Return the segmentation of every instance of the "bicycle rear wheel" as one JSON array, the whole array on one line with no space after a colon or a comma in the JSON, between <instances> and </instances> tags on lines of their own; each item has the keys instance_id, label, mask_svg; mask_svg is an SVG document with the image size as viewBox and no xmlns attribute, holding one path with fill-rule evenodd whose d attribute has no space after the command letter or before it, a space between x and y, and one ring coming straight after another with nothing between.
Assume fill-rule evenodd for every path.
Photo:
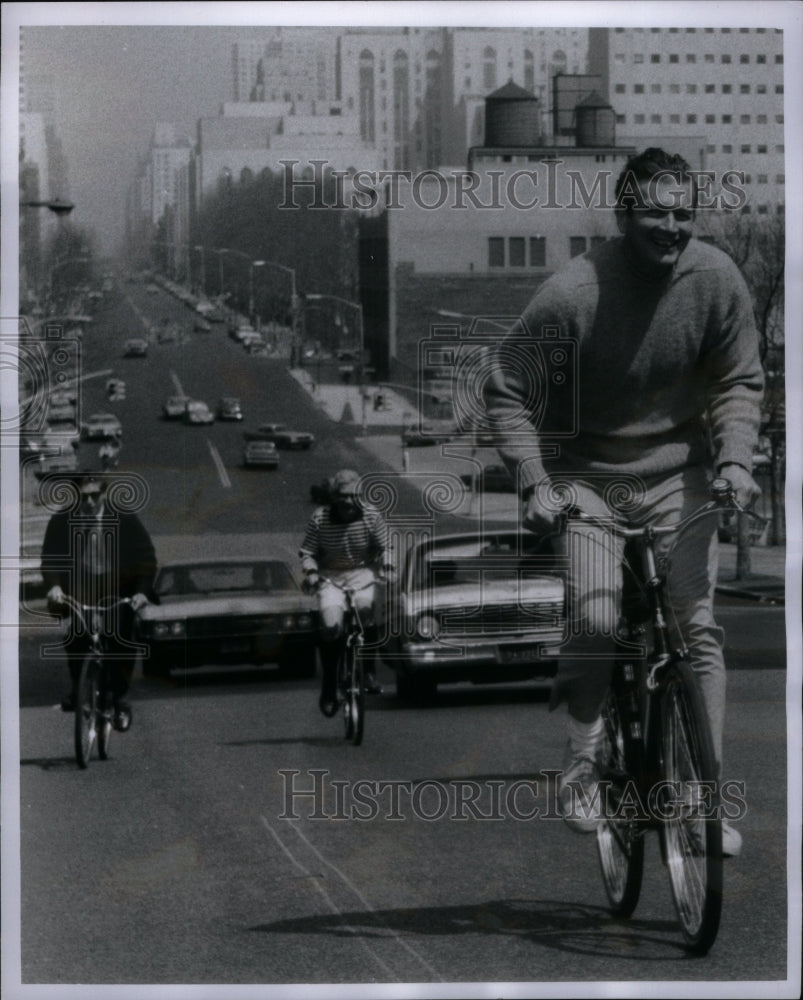
<instances>
[{"instance_id":1,"label":"bicycle rear wheel","mask_svg":"<svg viewBox=\"0 0 803 1000\"><path fill-rule=\"evenodd\" d=\"M637 787L636 779L640 772L641 751L640 724L635 697L635 683L632 664L620 664L617 668L603 713L605 731L600 760L605 798L604 818L597 828L597 847L603 881L612 913L621 917L631 916L638 902L643 877L644 847L643 824L630 798L625 798L626 789ZM638 735L633 729L638 726Z\"/></svg>"},{"instance_id":2,"label":"bicycle rear wheel","mask_svg":"<svg viewBox=\"0 0 803 1000\"><path fill-rule=\"evenodd\" d=\"M663 800L662 811L667 818L662 823L663 844L675 907L688 950L699 955L706 954L716 939L721 913L723 877L722 866L722 834L716 766L708 720L693 671L687 663L679 662L673 666L665 681L660 702L662 777L671 791Z\"/></svg>"},{"instance_id":3,"label":"bicycle rear wheel","mask_svg":"<svg viewBox=\"0 0 803 1000\"><path fill-rule=\"evenodd\" d=\"M113 700L111 691L108 685L108 677L103 669L100 682L97 717L98 745L98 755L101 760L107 760L112 729L113 709Z\"/></svg>"},{"instance_id":4,"label":"bicycle rear wheel","mask_svg":"<svg viewBox=\"0 0 803 1000\"><path fill-rule=\"evenodd\" d=\"M77 764L84 770L88 765L97 736L99 664L94 657L89 656L84 659L75 687L74 745Z\"/></svg>"}]
</instances>

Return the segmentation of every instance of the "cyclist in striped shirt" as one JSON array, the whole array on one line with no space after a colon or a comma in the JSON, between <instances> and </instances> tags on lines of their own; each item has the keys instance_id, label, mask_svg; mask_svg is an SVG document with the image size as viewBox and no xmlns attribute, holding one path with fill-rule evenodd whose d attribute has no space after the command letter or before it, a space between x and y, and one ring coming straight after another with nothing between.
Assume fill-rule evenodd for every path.
<instances>
[{"instance_id":1,"label":"cyclist in striped shirt","mask_svg":"<svg viewBox=\"0 0 803 1000\"><path fill-rule=\"evenodd\" d=\"M323 674L319 706L324 715L331 718L337 710L336 671L341 642L345 598L340 590L319 580L321 573L343 586L360 588L376 579L376 575L387 576L393 572L394 566L385 519L379 511L359 500L357 490L360 477L356 471L343 469L332 478L330 503L315 510L308 525L300 550L305 590L318 593L321 627L319 645ZM374 607L376 587L372 586L355 593L355 603L360 613L367 649L376 644L378 632ZM375 679L372 661L368 660L365 671L366 692L381 693Z\"/></svg>"}]
</instances>

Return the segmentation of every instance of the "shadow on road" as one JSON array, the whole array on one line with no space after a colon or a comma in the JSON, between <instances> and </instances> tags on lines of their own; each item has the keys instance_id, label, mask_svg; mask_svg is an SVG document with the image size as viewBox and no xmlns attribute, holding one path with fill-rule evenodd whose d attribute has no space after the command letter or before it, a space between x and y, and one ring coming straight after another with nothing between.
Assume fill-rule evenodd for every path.
<instances>
[{"instance_id":1,"label":"shadow on road","mask_svg":"<svg viewBox=\"0 0 803 1000\"><path fill-rule=\"evenodd\" d=\"M644 919L616 920L602 907L556 900L514 899L460 905L345 912L270 922L249 927L249 932L269 934L331 935L335 937L355 937L389 941L397 934L406 936L510 935L563 953L644 961L688 960L677 925L673 921ZM567 966L565 978L550 972L550 979L572 978L572 968Z\"/></svg>"}]
</instances>

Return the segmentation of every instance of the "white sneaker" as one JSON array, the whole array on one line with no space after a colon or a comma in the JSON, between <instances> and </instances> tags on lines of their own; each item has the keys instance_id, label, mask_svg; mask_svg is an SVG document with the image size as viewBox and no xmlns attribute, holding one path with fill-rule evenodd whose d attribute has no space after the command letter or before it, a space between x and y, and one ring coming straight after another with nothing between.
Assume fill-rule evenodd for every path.
<instances>
[{"instance_id":1,"label":"white sneaker","mask_svg":"<svg viewBox=\"0 0 803 1000\"><path fill-rule=\"evenodd\" d=\"M564 820L570 828L579 833L591 833L595 831L602 816L602 797L603 791L599 784L599 771L596 763L590 756L580 755L576 757L570 757L559 782L558 797L559 808Z\"/></svg>"},{"instance_id":2,"label":"white sneaker","mask_svg":"<svg viewBox=\"0 0 803 1000\"><path fill-rule=\"evenodd\" d=\"M722 819L722 851L723 857L734 857L740 855L742 848L742 835L727 821Z\"/></svg>"}]
</instances>

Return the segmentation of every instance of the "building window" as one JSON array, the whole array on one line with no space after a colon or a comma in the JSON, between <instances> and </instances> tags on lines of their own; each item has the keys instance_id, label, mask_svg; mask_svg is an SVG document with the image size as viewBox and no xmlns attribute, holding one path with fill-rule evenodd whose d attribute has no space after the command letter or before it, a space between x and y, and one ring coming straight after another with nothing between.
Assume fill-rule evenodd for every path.
<instances>
[{"instance_id":1,"label":"building window","mask_svg":"<svg viewBox=\"0 0 803 1000\"><path fill-rule=\"evenodd\" d=\"M570 257L575 257L584 254L586 251L586 236L571 236L569 239L569 245Z\"/></svg>"},{"instance_id":2,"label":"building window","mask_svg":"<svg viewBox=\"0 0 803 1000\"><path fill-rule=\"evenodd\" d=\"M724 84L721 89L723 94L730 94L732 91L732 85L728 84Z\"/></svg>"},{"instance_id":3,"label":"building window","mask_svg":"<svg viewBox=\"0 0 803 1000\"><path fill-rule=\"evenodd\" d=\"M714 145L707 145L706 148L706 153L711 154L715 154L716 152L716 146Z\"/></svg>"},{"instance_id":4,"label":"building window","mask_svg":"<svg viewBox=\"0 0 803 1000\"><path fill-rule=\"evenodd\" d=\"M784 154L785 152L785 145L783 144L777 144L775 147L775 152L778 154Z\"/></svg>"},{"instance_id":5,"label":"building window","mask_svg":"<svg viewBox=\"0 0 803 1000\"><path fill-rule=\"evenodd\" d=\"M723 114L721 117L722 124L730 124L732 121L732 116L729 114Z\"/></svg>"},{"instance_id":6,"label":"building window","mask_svg":"<svg viewBox=\"0 0 803 1000\"><path fill-rule=\"evenodd\" d=\"M531 267L546 267L546 242L545 237L536 236L538 237L530 237L529 241L530 263Z\"/></svg>"},{"instance_id":7,"label":"building window","mask_svg":"<svg viewBox=\"0 0 803 1000\"><path fill-rule=\"evenodd\" d=\"M687 124L696 124L697 120L697 114L688 114L686 117Z\"/></svg>"},{"instance_id":8,"label":"building window","mask_svg":"<svg viewBox=\"0 0 803 1000\"><path fill-rule=\"evenodd\" d=\"M775 93L778 94L783 94L784 92L784 87L781 83L781 85L776 85L775 88Z\"/></svg>"},{"instance_id":9,"label":"building window","mask_svg":"<svg viewBox=\"0 0 803 1000\"><path fill-rule=\"evenodd\" d=\"M625 57L624 53L616 53L614 56L614 62L620 65L625 63Z\"/></svg>"},{"instance_id":10,"label":"building window","mask_svg":"<svg viewBox=\"0 0 803 1000\"><path fill-rule=\"evenodd\" d=\"M766 55L762 54L758 54L756 57L756 63L759 64L766 64Z\"/></svg>"},{"instance_id":11,"label":"building window","mask_svg":"<svg viewBox=\"0 0 803 1000\"><path fill-rule=\"evenodd\" d=\"M686 94L695 94L697 91L697 84L686 84Z\"/></svg>"},{"instance_id":12,"label":"building window","mask_svg":"<svg viewBox=\"0 0 803 1000\"><path fill-rule=\"evenodd\" d=\"M743 94L749 94L750 92L750 85L748 84L744 84L740 85L740 93Z\"/></svg>"},{"instance_id":13,"label":"building window","mask_svg":"<svg viewBox=\"0 0 803 1000\"><path fill-rule=\"evenodd\" d=\"M740 116L740 124L750 124L751 119L751 115L745 114Z\"/></svg>"},{"instance_id":14,"label":"building window","mask_svg":"<svg viewBox=\"0 0 803 1000\"><path fill-rule=\"evenodd\" d=\"M626 122L626 115L622 114L617 114L616 117L616 123L619 124L625 124Z\"/></svg>"},{"instance_id":15,"label":"building window","mask_svg":"<svg viewBox=\"0 0 803 1000\"><path fill-rule=\"evenodd\" d=\"M756 116L756 120L757 124L767 124L767 118L766 114L760 114Z\"/></svg>"},{"instance_id":16,"label":"building window","mask_svg":"<svg viewBox=\"0 0 803 1000\"><path fill-rule=\"evenodd\" d=\"M623 84L616 84L615 88L615 92L620 94L624 94L626 91L626 86Z\"/></svg>"},{"instance_id":17,"label":"building window","mask_svg":"<svg viewBox=\"0 0 803 1000\"><path fill-rule=\"evenodd\" d=\"M505 242L504 238L496 237L489 237L488 242L488 259L489 267L496 268L504 267L505 263Z\"/></svg>"},{"instance_id":18,"label":"building window","mask_svg":"<svg viewBox=\"0 0 803 1000\"><path fill-rule=\"evenodd\" d=\"M669 63L672 64L677 64L679 61L679 56L676 54L670 54L669 57Z\"/></svg>"},{"instance_id":19,"label":"building window","mask_svg":"<svg viewBox=\"0 0 803 1000\"><path fill-rule=\"evenodd\" d=\"M692 64L696 63L696 54L692 53L687 53L685 59L686 63Z\"/></svg>"},{"instance_id":20,"label":"building window","mask_svg":"<svg viewBox=\"0 0 803 1000\"><path fill-rule=\"evenodd\" d=\"M512 267L525 267L525 239L522 237L511 237L508 242L509 264Z\"/></svg>"},{"instance_id":21,"label":"building window","mask_svg":"<svg viewBox=\"0 0 803 1000\"><path fill-rule=\"evenodd\" d=\"M710 64L715 62L715 56L712 54L706 53L704 56L705 63Z\"/></svg>"},{"instance_id":22,"label":"building window","mask_svg":"<svg viewBox=\"0 0 803 1000\"><path fill-rule=\"evenodd\" d=\"M650 120L652 124L661 124L662 118L661 114L652 114Z\"/></svg>"},{"instance_id":23,"label":"building window","mask_svg":"<svg viewBox=\"0 0 803 1000\"><path fill-rule=\"evenodd\" d=\"M785 175L786 174L780 173L776 175L776 183L781 185L785 184Z\"/></svg>"},{"instance_id":24,"label":"building window","mask_svg":"<svg viewBox=\"0 0 803 1000\"><path fill-rule=\"evenodd\" d=\"M491 91L497 87L496 52L492 47L488 46L484 49L483 58L483 86L486 91Z\"/></svg>"},{"instance_id":25,"label":"building window","mask_svg":"<svg viewBox=\"0 0 803 1000\"><path fill-rule=\"evenodd\" d=\"M756 84L756 94L767 94L766 84Z\"/></svg>"},{"instance_id":26,"label":"building window","mask_svg":"<svg viewBox=\"0 0 803 1000\"><path fill-rule=\"evenodd\" d=\"M759 215L766 215L768 210L766 204L760 204L757 210Z\"/></svg>"},{"instance_id":27,"label":"building window","mask_svg":"<svg viewBox=\"0 0 803 1000\"><path fill-rule=\"evenodd\" d=\"M680 92L680 85L678 84L670 84L670 93L677 94L681 93Z\"/></svg>"},{"instance_id":28,"label":"building window","mask_svg":"<svg viewBox=\"0 0 803 1000\"><path fill-rule=\"evenodd\" d=\"M639 94L643 94L644 92L644 85L642 84L635 84L634 87L634 93Z\"/></svg>"},{"instance_id":29,"label":"building window","mask_svg":"<svg viewBox=\"0 0 803 1000\"><path fill-rule=\"evenodd\" d=\"M731 55L726 53L721 55L721 63L724 64L730 64L731 62Z\"/></svg>"},{"instance_id":30,"label":"building window","mask_svg":"<svg viewBox=\"0 0 803 1000\"><path fill-rule=\"evenodd\" d=\"M783 55L781 54L776 54L775 57L775 64L779 64L777 65L783 64Z\"/></svg>"},{"instance_id":31,"label":"building window","mask_svg":"<svg viewBox=\"0 0 803 1000\"><path fill-rule=\"evenodd\" d=\"M633 64L642 64L644 61L644 55L641 53L636 53L633 57Z\"/></svg>"},{"instance_id":32,"label":"building window","mask_svg":"<svg viewBox=\"0 0 803 1000\"><path fill-rule=\"evenodd\" d=\"M714 124L716 120L716 116L713 114L705 114L705 124Z\"/></svg>"},{"instance_id":33,"label":"building window","mask_svg":"<svg viewBox=\"0 0 803 1000\"><path fill-rule=\"evenodd\" d=\"M741 54L740 57L740 64L748 64L749 62L749 55L745 54Z\"/></svg>"},{"instance_id":34,"label":"building window","mask_svg":"<svg viewBox=\"0 0 803 1000\"><path fill-rule=\"evenodd\" d=\"M670 123L673 124L680 124L680 115L678 114L671 114L670 117Z\"/></svg>"},{"instance_id":35,"label":"building window","mask_svg":"<svg viewBox=\"0 0 803 1000\"><path fill-rule=\"evenodd\" d=\"M645 114L635 114L634 117L634 124L645 124Z\"/></svg>"},{"instance_id":36,"label":"building window","mask_svg":"<svg viewBox=\"0 0 803 1000\"><path fill-rule=\"evenodd\" d=\"M743 154L751 154L751 144L742 144L739 151Z\"/></svg>"},{"instance_id":37,"label":"building window","mask_svg":"<svg viewBox=\"0 0 803 1000\"><path fill-rule=\"evenodd\" d=\"M732 145L730 144L723 144L722 147L722 153L729 154L733 153L732 152Z\"/></svg>"},{"instance_id":38,"label":"building window","mask_svg":"<svg viewBox=\"0 0 803 1000\"><path fill-rule=\"evenodd\" d=\"M768 184L768 175L764 174L757 174L757 184Z\"/></svg>"},{"instance_id":39,"label":"building window","mask_svg":"<svg viewBox=\"0 0 803 1000\"><path fill-rule=\"evenodd\" d=\"M658 84L652 84L650 88L651 93L658 94L662 93L662 86L659 82Z\"/></svg>"},{"instance_id":40,"label":"building window","mask_svg":"<svg viewBox=\"0 0 803 1000\"><path fill-rule=\"evenodd\" d=\"M661 62L661 55L657 53L653 53L650 57L650 62L653 64L657 64Z\"/></svg>"},{"instance_id":41,"label":"building window","mask_svg":"<svg viewBox=\"0 0 803 1000\"><path fill-rule=\"evenodd\" d=\"M784 116L783 114L779 114L775 116L775 120L777 124L783 124L784 122Z\"/></svg>"},{"instance_id":42,"label":"building window","mask_svg":"<svg viewBox=\"0 0 803 1000\"><path fill-rule=\"evenodd\" d=\"M757 146L757 153L760 154L767 154L767 147L765 144L761 144Z\"/></svg>"}]
</instances>

